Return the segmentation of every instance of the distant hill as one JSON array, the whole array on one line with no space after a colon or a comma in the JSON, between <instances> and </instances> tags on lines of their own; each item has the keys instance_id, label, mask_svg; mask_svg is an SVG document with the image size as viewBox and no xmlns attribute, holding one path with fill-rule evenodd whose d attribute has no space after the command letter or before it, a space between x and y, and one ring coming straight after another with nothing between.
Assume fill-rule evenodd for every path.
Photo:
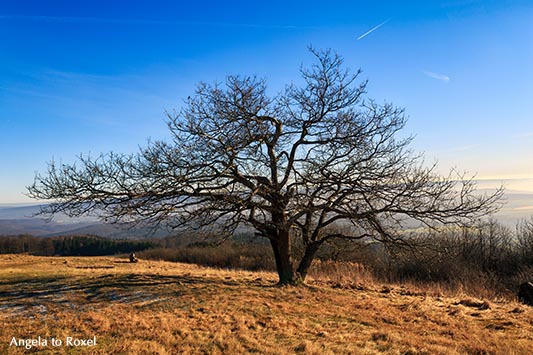
<instances>
[{"instance_id":1,"label":"distant hill","mask_svg":"<svg viewBox=\"0 0 533 355\"><path fill-rule=\"evenodd\" d=\"M54 221L46 222L45 220L34 218L28 218L24 219L0 219L0 235L8 235L29 234L37 236L42 236L65 232L71 229L86 227L87 225L83 223L63 224Z\"/></svg>"},{"instance_id":2,"label":"distant hill","mask_svg":"<svg viewBox=\"0 0 533 355\"><path fill-rule=\"evenodd\" d=\"M161 228L155 231L148 228L136 228L130 229L116 225L104 224L94 217L71 218L63 214L58 214L50 222L40 217L35 217L41 206L37 205L13 206L5 206L0 205L0 235L9 235L30 234L35 236L48 237L66 235L92 235L110 238L121 238L119 239L129 238L164 237L170 234L168 230Z\"/></svg>"},{"instance_id":3,"label":"distant hill","mask_svg":"<svg viewBox=\"0 0 533 355\"><path fill-rule=\"evenodd\" d=\"M49 222L42 217L36 216L42 205L4 205L0 204L0 235L12 235L29 234L41 237L48 237L68 235L90 235L118 239L166 237L177 234L165 227L160 227L155 229L148 227L143 227L129 228L126 226L107 224L103 223L95 217L89 217L73 218L69 217L64 214L58 214Z\"/></svg>"},{"instance_id":4,"label":"distant hill","mask_svg":"<svg viewBox=\"0 0 533 355\"><path fill-rule=\"evenodd\" d=\"M4 219L0 220L0 235L15 235L28 234L43 237L49 237L67 235L91 235L117 239L165 237L171 234L169 230L161 228L155 231L148 228L128 228L95 222L60 223L53 221L48 222L44 220L36 218L29 218L25 219Z\"/></svg>"},{"instance_id":5,"label":"distant hill","mask_svg":"<svg viewBox=\"0 0 533 355\"><path fill-rule=\"evenodd\" d=\"M40 204L26 205L6 205L0 204L0 220L5 220L9 219L13 220L38 219L44 219L41 217L35 217L40 210L44 205ZM66 224L87 223L91 222L93 223L99 220L95 217L89 217L71 218L64 214L60 213L54 216L53 221L59 223Z\"/></svg>"},{"instance_id":6,"label":"distant hill","mask_svg":"<svg viewBox=\"0 0 533 355\"><path fill-rule=\"evenodd\" d=\"M140 228L128 229L123 227L101 223L96 217L71 218L63 214L54 215L53 220L48 222L38 217L33 217L40 209L41 205L27 205L15 206L0 205L0 235L7 235L30 234L45 237L65 235L92 235L110 238L133 238L164 237L173 233L164 228L154 231L149 228ZM503 224L513 227L519 220L533 216L533 193L520 191L508 190L505 195L504 206L494 217ZM486 192L490 193L491 189L480 189L480 193Z\"/></svg>"}]
</instances>

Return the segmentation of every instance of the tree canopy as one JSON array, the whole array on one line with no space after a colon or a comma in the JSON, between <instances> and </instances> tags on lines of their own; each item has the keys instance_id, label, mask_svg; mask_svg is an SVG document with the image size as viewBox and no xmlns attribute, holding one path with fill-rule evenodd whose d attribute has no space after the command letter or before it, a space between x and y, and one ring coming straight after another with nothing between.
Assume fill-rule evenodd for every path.
<instances>
[{"instance_id":1,"label":"tree canopy","mask_svg":"<svg viewBox=\"0 0 533 355\"><path fill-rule=\"evenodd\" d=\"M474 181L452 171L449 176L438 176L435 165L426 166L422 155L414 153L408 148L412 138L402 138L400 134L406 123L405 111L389 103L380 104L366 97L367 82L360 79L360 71L352 72L344 66L342 57L329 50L321 51L310 49L316 61L308 68L301 68L302 85L289 85L278 95L269 95L266 80L251 76L228 76L224 84L200 84L181 110L167 114L171 140L150 142L136 154L107 153L94 158L81 156L73 165L50 163L46 175L37 174L33 185L28 187L29 196L54 201L43 209L42 213L64 212L74 217L96 211L107 222L164 223L174 227L216 226L223 233L231 234L238 226L251 226L259 236L268 238L272 247L281 284L304 280L317 250L326 241L334 239L368 239L396 243L408 242L399 229L408 221L417 221L428 226L443 224L463 224L496 211L503 190L488 195L476 193ZM290 250L295 238L303 245L304 252L297 257Z\"/></svg>"}]
</instances>

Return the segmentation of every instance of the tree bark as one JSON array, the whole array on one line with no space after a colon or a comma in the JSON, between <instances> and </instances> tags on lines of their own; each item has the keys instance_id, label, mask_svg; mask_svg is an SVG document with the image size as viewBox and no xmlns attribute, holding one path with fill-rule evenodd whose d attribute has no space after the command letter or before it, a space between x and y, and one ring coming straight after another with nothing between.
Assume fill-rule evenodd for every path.
<instances>
[{"instance_id":1,"label":"tree bark","mask_svg":"<svg viewBox=\"0 0 533 355\"><path fill-rule=\"evenodd\" d=\"M276 239L270 238L270 242L272 247L276 265L276 269L278 273L279 278L281 281L281 268L282 270L281 263L281 259L279 250L278 243Z\"/></svg>"},{"instance_id":2,"label":"tree bark","mask_svg":"<svg viewBox=\"0 0 533 355\"><path fill-rule=\"evenodd\" d=\"M308 272L309 268L311 265L316 253L319 248L320 244L316 242L314 242L307 245L305 251L304 255L301 260L298 267L297 271L297 275L301 282L304 282Z\"/></svg>"},{"instance_id":3,"label":"tree bark","mask_svg":"<svg viewBox=\"0 0 533 355\"><path fill-rule=\"evenodd\" d=\"M292 285L296 284L295 276L292 263L290 259L290 247L289 232L281 230L278 234L276 239L270 239L273 250L276 263L276 266L279 278L278 285Z\"/></svg>"}]
</instances>

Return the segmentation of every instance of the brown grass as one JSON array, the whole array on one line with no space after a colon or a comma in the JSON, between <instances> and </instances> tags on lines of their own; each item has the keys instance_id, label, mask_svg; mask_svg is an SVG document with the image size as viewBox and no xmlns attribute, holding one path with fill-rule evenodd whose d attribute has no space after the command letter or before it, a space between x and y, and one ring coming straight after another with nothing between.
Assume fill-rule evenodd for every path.
<instances>
[{"instance_id":1,"label":"brown grass","mask_svg":"<svg viewBox=\"0 0 533 355\"><path fill-rule=\"evenodd\" d=\"M466 295L447 297L408 286L375 284L364 278L364 270L355 271L345 264L338 274L355 272L350 279L358 282L312 275L308 287L275 287L276 275L267 272L227 271L176 263L142 260L134 265L112 257L39 257L23 255L1 255L0 263L0 354L208 354L404 354L530 354L533 347L533 309L513 302L477 299ZM97 347L81 347L35 348L28 351L21 347L8 346L12 337L25 338L38 336L62 338L69 336L84 338L97 337Z\"/></svg>"}]
</instances>

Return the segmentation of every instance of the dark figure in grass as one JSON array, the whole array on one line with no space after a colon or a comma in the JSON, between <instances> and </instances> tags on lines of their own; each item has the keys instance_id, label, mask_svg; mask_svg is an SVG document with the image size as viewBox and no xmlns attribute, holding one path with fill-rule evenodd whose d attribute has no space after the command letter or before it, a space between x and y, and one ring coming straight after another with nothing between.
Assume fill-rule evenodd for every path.
<instances>
[{"instance_id":1,"label":"dark figure in grass","mask_svg":"<svg viewBox=\"0 0 533 355\"><path fill-rule=\"evenodd\" d=\"M129 256L129 259L131 263L135 263L139 261L138 260L136 257L135 253L131 253Z\"/></svg>"},{"instance_id":2,"label":"dark figure in grass","mask_svg":"<svg viewBox=\"0 0 533 355\"><path fill-rule=\"evenodd\" d=\"M533 306L533 283L529 282L526 282L520 285L518 296L519 300L519 301L523 303L528 305Z\"/></svg>"}]
</instances>

